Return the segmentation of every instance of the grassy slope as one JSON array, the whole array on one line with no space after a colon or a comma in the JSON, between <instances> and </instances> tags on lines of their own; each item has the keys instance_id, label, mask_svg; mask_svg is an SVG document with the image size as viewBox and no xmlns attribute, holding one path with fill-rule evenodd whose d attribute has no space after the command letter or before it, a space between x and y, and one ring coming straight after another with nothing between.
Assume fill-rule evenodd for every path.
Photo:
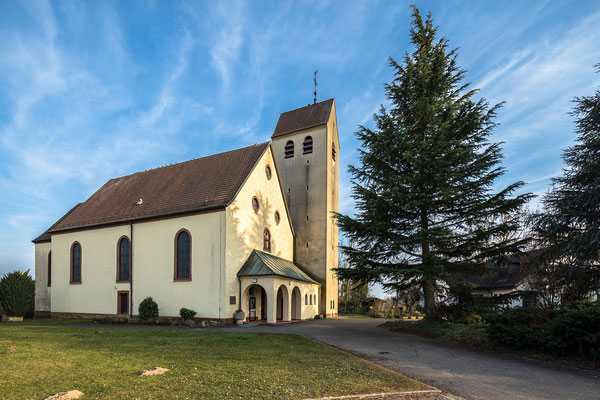
<instances>
[{"instance_id":1,"label":"grassy slope","mask_svg":"<svg viewBox=\"0 0 600 400\"><path fill-rule=\"evenodd\" d=\"M244 333L107 329L100 334L93 328L33 326L0 325L0 399L44 398L58 392L77 389L83 392L86 398L119 399L137 398L152 399L170 398L243 399L249 398L288 399L387 391L423 389L422 385L403 376L381 369L347 354L299 336ZM171 369L164 376L139 377L140 371L156 366Z\"/></svg>"}]
</instances>

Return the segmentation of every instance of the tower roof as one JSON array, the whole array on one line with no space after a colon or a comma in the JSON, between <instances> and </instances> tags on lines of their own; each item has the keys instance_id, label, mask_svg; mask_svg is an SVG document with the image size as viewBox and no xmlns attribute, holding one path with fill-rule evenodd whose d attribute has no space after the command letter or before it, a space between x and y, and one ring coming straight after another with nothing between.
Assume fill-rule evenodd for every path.
<instances>
[{"instance_id":1,"label":"tower roof","mask_svg":"<svg viewBox=\"0 0 600 400\"><path fill-rule=\"evenodd\" d=\"M276 137L321 125L327 124L333 107L334 98L310 105L304 107L281 113L272 137Z\"/></svg>"}]
</instances>

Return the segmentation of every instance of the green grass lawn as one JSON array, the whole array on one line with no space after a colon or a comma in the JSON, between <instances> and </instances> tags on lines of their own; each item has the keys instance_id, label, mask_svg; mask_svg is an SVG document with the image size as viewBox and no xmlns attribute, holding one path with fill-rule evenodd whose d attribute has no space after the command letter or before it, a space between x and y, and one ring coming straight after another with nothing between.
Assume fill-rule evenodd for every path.
<instances>
[{"instance_id":1,"label":"green grass lawn","mask_svg":"<svg viewBox=\"0 0 600 400\"><path fill-rule=\"evenodd\" d=\"M77 389L83 392L85 399L178 399L195 398L218 399L292 399L377 392L426 389L424 385L356 358L348 354L296 335L131 329L105 329L95 334L96 328L37 326L25 326L0 324L0 399L41 399L58 392ZM141 377L139 371L153 367L164 367L170 370L164 375Z\"/></svg>"}]
</instances>

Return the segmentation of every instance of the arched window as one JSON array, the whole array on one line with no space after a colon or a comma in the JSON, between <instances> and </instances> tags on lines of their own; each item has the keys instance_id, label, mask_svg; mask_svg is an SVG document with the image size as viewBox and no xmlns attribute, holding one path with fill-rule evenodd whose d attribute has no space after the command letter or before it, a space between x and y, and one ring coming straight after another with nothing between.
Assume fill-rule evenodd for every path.
<instances>
[{"instance_id":1,"label":"arched window","mask_svg":"<svg viewBox=\"0 0 600 400\"><path fill-rule=\"evenodd\" d=\"M130 242L127 237L123 237L118 241L117 256L118 269L117 272L117 281L122 281L126 282L130 280Z\"/></svg>"},{"instance_id":2,"label":"arched window","mask_svg":"<svg viewBox=\"0 0 600 400\"><path fill-rule=\"evenodd\" d=\"M50 287L51 287L51 250L48 254L47 271L47 286Z\"/></svg>"},{"instance_id":3,"label":"arched window","mask_svg":"<svg viewBox=\"0 0 600 400\"><path fill-rule=\"evenodd\" d=\"M263 248L264 250L270 252L271 250L271 237L270 232L268 228L266 228L264 229L263 238L264 243Z\"/></svg>"},{"instance_id":4,"label":"arched window","mask_svg":"<svg viewBox=\"0 0 600 400\"><path fill-rule=\"evenodd\" d=\"M313 303L313 298L312 293L309 297L309 298L310 303L308 304L312 305Z\"/></svg>"},{"instance_id":5,"label":"arched window","mask_svg":"<svg viewBox=\"0 0 600 400\"><path fill-rule=\"evenodd\" d=\"M304 140L303 145L303 154L309 154L313 152L313 140L311 136L307 136Z\"/></svg>"},{"instance_id":6,"label":"arched window","mask_svg":"<svg viewBox=\"0 0 600 400\"><path fill-rule=\"evenodd\" d=\"M191 280L191 236L187 230L183 229L177 233L175 241L175 275L174 280Z\"/></svg>"},{"instance_id":7,"label":"arched window","mask_svg":"<svg viewBox=\"0 0 600 400\"><path fill-rule=\"evenodd\" d=\"M284 149L285 158L289 158L294 157L294 144L291 140L287 142Z\"/></svg>"},{"instance_id":8,"label":"arched window","mask_svg":"<svg viewBox=\"0 0 600 400\"><path fill-rule=\"evenodd\" d=\"M266 176L268 180L270 180L272 176L272 172L270 167L268 164L265 169Z\"/></svg>"},{"instance_id":9,"label":"arched window","mask_svg":"<svg viewBox=\"0 0 600 400\"><path fill-rule=\"evenodd\" d=\"M260 206L258 198L255 196L253 196L252 201L252 206L254 211L257 212L259 211Z\"/></svg>"},{"instance_id":10,"label":"arched window","mask_svg":"<svg viewBox=\"0 0 600 400\"><path fill-rule=\"evenodd\" d=\"M82 283L82 275L81 271L82 263L82 251L81 246L78 242L74 242L71 248L71 266L70 283Z\"/></svg>"},{"instance_id":11,"label":"arched window","mask_svg":"<svg viewBox=\"0 0 600 400\"><path fill-rule=\"evenodd\" d=\"M305 305L308 305L308 294L305 294Z\"/></svg>"}]
</instances>

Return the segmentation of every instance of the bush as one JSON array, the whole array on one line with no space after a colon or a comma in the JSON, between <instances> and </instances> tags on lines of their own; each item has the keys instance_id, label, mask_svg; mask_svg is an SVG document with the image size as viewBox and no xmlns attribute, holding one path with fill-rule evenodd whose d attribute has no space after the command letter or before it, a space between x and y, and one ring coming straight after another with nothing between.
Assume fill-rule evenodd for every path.
<instances>
[{"instance_id":1,"label":"bush","mask_svg":"<svg viewBox=\"0 0 600 400\"><path fill-rule=\"evenodd\" d=\"M193 320L193 319L197 313L193 310L185 308L181 308L180 311L180 315L181 317L184 321Z\"/></svg>"},{"instance_id":2,"label":"bush","mask_svg":"<svg viewBox=\"0 0 600 400\"><path fill-rule=\"evenodd\" d=\"M35 281L29 274L29 270L24 272L20 271L16 271L6 274L0 278L0 302L5 313L9 316L19 317L30 316L34 307L35 295Z\"/></svg>"},{"instance_id":3,"label":"bush","mask_svg":"<svg viewBox=\"0 0 600 400\"><path fill-rule=\"evenodd\" d=\"M138 310L138 316L141 321L148 322L153 322L157 319L159 315L159 311L158 304L150 297L146 297L140 304Z\"/></svg>"},{"instance_id":4,"label":"bush","mask_svg":"<svg viewBox=\"0 0 600 400\"><path fill-rule=\"evenodd\" d=\"M511 309L487 317L488 326L488 335L491 342L499 345L516 349L524 349L560 355L577 355L600 360L600 303L589 303L587 304L578 304L553 311L536 308L525 308Z\"/></svg>"}]
</instances>

